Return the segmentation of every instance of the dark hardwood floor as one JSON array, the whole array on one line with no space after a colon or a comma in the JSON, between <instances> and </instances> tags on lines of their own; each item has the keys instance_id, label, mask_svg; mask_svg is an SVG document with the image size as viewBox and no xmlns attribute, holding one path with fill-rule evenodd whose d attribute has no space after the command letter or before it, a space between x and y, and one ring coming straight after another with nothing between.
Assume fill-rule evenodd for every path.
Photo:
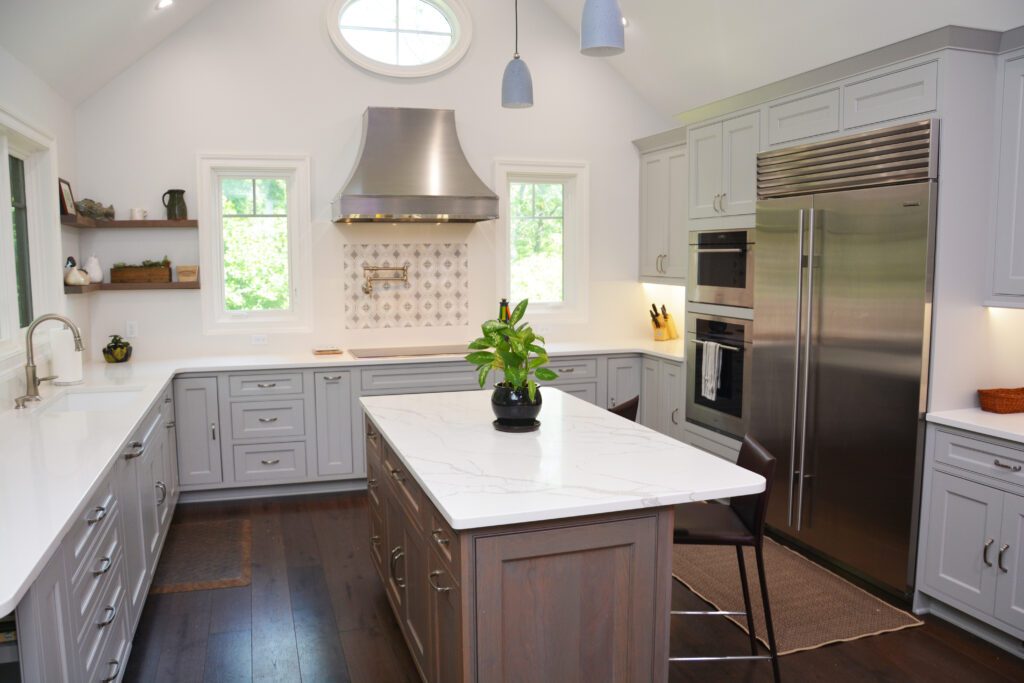
<instances>
[{"instance_id":1,"label":"dark hardwood floor","mask_svg":"<svg viewBox=\"0 0 1024 683\"><path fill-rule=\"evenodd\" d=\"M252 583L246 587L148 596L124 681L185 683L191 681L279 681L381 683L418 682L418 677L368 556L367 507L364 493L178 506L176 520L250 517L253 532ZM861 682L866 681L1024 681L1024 662L938 620L928 619L925 626L781 657L780 666L785 681ZM723 619L709 617L673 618L672 654L743 654L748 642L744 633ZM672 664L670 681L770 681L772 672L767 662ZM703 603L677 582L674 591L675 609L702 609Z\"/></svg>"}]
</instances>

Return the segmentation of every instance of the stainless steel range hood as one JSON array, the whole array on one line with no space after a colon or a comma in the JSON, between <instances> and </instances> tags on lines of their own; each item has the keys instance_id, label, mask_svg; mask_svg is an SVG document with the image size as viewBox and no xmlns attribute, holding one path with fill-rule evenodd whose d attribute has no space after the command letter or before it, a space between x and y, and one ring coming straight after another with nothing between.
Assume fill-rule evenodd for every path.
<instances>
[{"instance_id":1,"label":"stainless steel range hood","mask_svg":"<svg viewBox=\"0 0 1024 683\"><path fill-rule=\"evenodd\" d=\"M483 183L470 166L463 152L456 132L454 112L450 110L369 107L364 113L362 143L357 164L345 186L332 203L333 221L339 223L370 222L403 222L426 223L449 222L478 222L497 218L497 196Z\"/></svg>"}]
</instances>

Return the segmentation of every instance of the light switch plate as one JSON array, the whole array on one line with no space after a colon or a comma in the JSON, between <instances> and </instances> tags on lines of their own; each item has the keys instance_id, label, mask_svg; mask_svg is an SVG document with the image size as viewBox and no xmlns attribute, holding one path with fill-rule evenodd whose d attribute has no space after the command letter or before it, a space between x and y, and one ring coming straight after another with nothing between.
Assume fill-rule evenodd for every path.
<instances>
[{"instance_id":1,"label":"light switch plate","mask_svg":"<svg viewBox=\"0 0 1024 683\"><path fill-rule=\"evenodd\" d=\"M256 334L251 336L250 340L252 345L267 345L268 341L267 335L261 334Z\"/></svg>"},{"instance_id":2,"label":"light switch plate","mask_svg":"<svg viewBox=\"0 0 1024 683\"><path fill-rule=\"evenodd\" d=\"M138 322L131 320L125 322L125 338L131 339L137 337L139 332Z\"/></svg>"}]
</instances>

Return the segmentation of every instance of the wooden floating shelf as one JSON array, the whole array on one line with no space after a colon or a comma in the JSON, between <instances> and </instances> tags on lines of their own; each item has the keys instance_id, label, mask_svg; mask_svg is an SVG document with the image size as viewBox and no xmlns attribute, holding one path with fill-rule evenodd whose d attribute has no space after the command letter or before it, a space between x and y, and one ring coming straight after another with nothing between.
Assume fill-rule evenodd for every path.
<instances>
[{"instance_id":1,"label":"wooden floating shelf","mask_svg":"<svg viewBox=\"0 0 1024 683\"><path fill-rule=\"evenodd\" d=\"M61 215L61 224L65 226L83 228L110 229L123 229L127 228L136 229L171 228L198 228L198 220L96 220L84 216L72 215Z\"/></svg>"},{"instance_id":2,"label":"wooden floating shelf","mask_svg":"<svg viewBox=\"0 0 1024 683\"><path fill-rule=\"evenodd\" d=\"M85 285L64 285L65 294L78 294L96 291L154 290L200 290L200 282L191 282L147 283L96 283Z\"/></svg>"}]
</instances>

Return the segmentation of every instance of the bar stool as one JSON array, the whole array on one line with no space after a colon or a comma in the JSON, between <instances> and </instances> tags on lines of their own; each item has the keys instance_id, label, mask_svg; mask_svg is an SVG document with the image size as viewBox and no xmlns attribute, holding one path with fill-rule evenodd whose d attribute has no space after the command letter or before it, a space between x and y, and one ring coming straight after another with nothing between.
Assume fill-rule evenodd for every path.
<instances>
[{"instance_id":1,"label":"bar stool","mask_svg":"<svg viewBox=\"0 0 1024 683\"><path fill-rule=\"evenodd\" d=\"M609 409L610 412L635 422L637 416L639 401L639 396L623 402Z\"/></svg>"},{"instance_id":2,"label":"bar stool","mask_svg":"<svg viewBox=\"0 0 1024 683\"><path fill-rule=\"evenodd\" d=\"M743 441L737 462L739 466L763 476L766 481L765 491L759 494L732 498L729 505L714 503L692 503L675 506L674 544L687 545L733 545L736 549L745 608L745 612L721 611L671 611L672 615L746 616L750 642L751 656L670 657L669 661L699 662L710 661L771 660L776 683L780 681L777 650L767 590L763 558L764 524L776 460L761 444L748 435ZM744 546L754 547L769 646L770 655L758 655L756 638L743 551Z\"/></svg>"}]
</instances>

